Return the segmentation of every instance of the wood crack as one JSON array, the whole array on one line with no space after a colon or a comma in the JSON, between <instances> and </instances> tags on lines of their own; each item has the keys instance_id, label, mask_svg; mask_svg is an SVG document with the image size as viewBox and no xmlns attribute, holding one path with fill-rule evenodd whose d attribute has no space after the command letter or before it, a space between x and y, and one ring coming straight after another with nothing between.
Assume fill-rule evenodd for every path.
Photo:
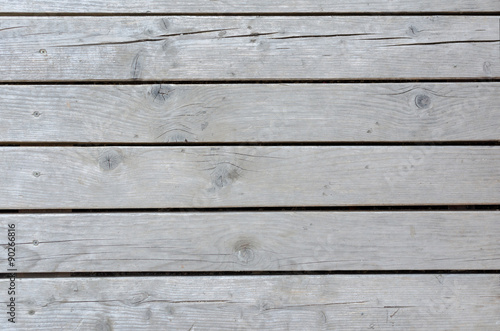
<instances>
[{"instance_id":1,"label":"wood crack","mask_svg":"<svg viewBox=\"0 0 500 331\"><path fill-rule=\"evenodd\" d=\"M359 39L362 40L388 40L405 39L414 39L410 37L380 37L378 38L369 38Z\"/></svg>"},{"instance_id":2,"label":"wood crack","mask_svg":"<svg viewBox=\"0 0 500 331\"><path fill-rule=\"evenodd\" d=\"M237 28L228 28L224 29L218 29L206 30L190 32L183 33L169 34L160 35L159 37L171 37L178 36L191 35L202 34L206 33L219 32L239 29Z\"/></svg>"},{"instance_id":3,"label":"wood crack","mask_svg":"<svg viewBox=\"0 0 500 331\"><path fill-rule=\"evenodd\" d=\"M184 300L180 301L164 300L149 300L145 302L163 302L175 304L194 304L215 303L235 303L235 302L227 300Z\"/></svg>"},{"instance_id":4,"label":"wood crack","mask_svg":"<svg viewBox=\"0 0 500 331\"><path fill-rule=\"evenodd\" d=\"M54 47L74 47L97 46L103 46L114 45L129 44L149 42L163 41L171 37L190 35L202 34L207 33L218 32L236 29L237 28L231 28L227 29L221 29L207 30L191 32L171 34L167 34L161 35L155 38L148 38L133 40L126 41L108 42L90 43L84 44L80 44L60 45Z\"/></svg>"},{"instance_id":5,"label":"wood crack","mask_svg":"<svg viewBox=\"0 0 500 331\"><path fill-rule=\"evenodd\" d=\"M319 35L302 35L290 36L282 37L270 38L273 39L281 40L285 39L289 39L310 38L333 38L338 37L359 36L372 35L375 33L351 33L349 34L339 34Z\"/></svg>"},{"instance_id":6,"label":"wood crack","mask_svg":"<svg viewBox=\"0 0 500 331\"><path fill-rule=\"evenodd\" d=\"M51 305L58 304L64 304L83 303L103 303L116 302L120 302L120 300L84 300L72 301L62 300L60 301L55 301L49 302L45 304L40 306L40 307L45 308Z\"/></svg>"},{"instance_id":7,"label":"wood crack","mask_svg":"<svg viewBox=\"0 0 500 331\"><path fill-rule=\"evenodd\" d=\"M345 305L360 304L364 304L368 302L369 301L357 301L353 302L337 302L327 303L311 304L295 305L291 305L280 307L276 307L264 309L265 310L276 310L291 309L309 307L317 307L337 305Z\"/></svg>"},{"instance_id":8,"label":"wood crack","mask_svg":"<svg viewBox=\"0 0 500 331\"><path fill-rule=\"evenodd\" d=\"M144 39L140 39L128 41L108 42L91 43L83 44L62 45L54 46L57 47L76 47L95 46L104 46L111 45L130 44L148 42L152 42L165 40L165 38L146 38Z\"/></svg>"},{"instance_id":9,"label":"wood crack","mask_svg":"<svg viewBox=\"0 0 500 331\"><path fill-rule=\"evenodd\" d=\"M29 26L18 26L16 27L9 27L0 29L0 31L4 31L14 29L25 28Z\"/></svg>"},{"instance_id":10,"label":"wood crack","mask_svg":"<svg viewBox=\"0 0 500 331\"><path fill-rule=\"evenodd\" d=\"M276 34L279 32L272 32L268 33L254 33L243 35L238 35L223 37L226 39L231 38L235 38L252 37L263 36Z\"/></svg>"},{"instance_id":11,"label":"wood crack","mask_svg":"<svg viewBox=\"0 0 500 331\"><path fill-rule=\"evenodd\" d=\"M400 44L388 45L384 47L392 47L411 46L424 46L429 45L450 44L471 43L491 43L500 42L500 40L459 40L455 41L450 41L430 42L418 43Z\"/></svg>"}]
</instances>

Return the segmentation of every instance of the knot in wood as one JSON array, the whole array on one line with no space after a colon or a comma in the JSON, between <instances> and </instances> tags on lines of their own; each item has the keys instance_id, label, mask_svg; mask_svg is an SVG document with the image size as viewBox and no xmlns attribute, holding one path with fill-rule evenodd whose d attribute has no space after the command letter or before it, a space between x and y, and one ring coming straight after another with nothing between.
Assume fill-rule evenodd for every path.
<instances>
[{"instance_id":1,"label":"knot in wood","mask_svg":"<svg viewBox=\"0 0 500 331\"><path fill-rule=\"evenodd\" d=\"M234 246L234 253L238 260L239 261L243 264L247 264L253 261L255 258L254 248L253 248L251 243L250 242L245 240L246 241L241 241L237 242Z\"/></svg>"},{"instance_id":2,"label":"knot in wood","mask_svg":"<svg viewBox=\"0 0 500 331\"><path fill-rule=\"evenodd\" d=\"M100 321L96 323L95 330L98 331L112 331L113 329L109 320L105 321Z\"/></svg>"},{"instance_id":3,"label":"knot in wood","mask_svg":"<svg viewBox=\"0 0 500 331\"><path fill-rule=\"evenodd\" d=\"M412 25L411 24L408 28L408 35L413 36L417 36L419 34L420 30L416 27Z\"/></svg>"},{"instance_id":4,"label":"knot in wood","mask_svg":"<svg viewBox=\"0 0 500 331\"><path fill-rule=\"evenodd\" d=\"M130 304L131 305L138 305L143 302L149 297L148 293L144 292L141 292L133 294L127 298L126 303Z\"/></svg>"},{"instance_id":5,"label":"knot in wood","mask_svg":"<svg viewBox=\"0 0 500 331\"><path fill-rule=\"evenodd\" d=\"M160 84L156 84L158 85L153 85L150 91L150 94L153 99L153 101L162 103L166 101L170 96L174 90L174 89L166 85Z\"/></svg>"},{"instance_id":6,"label":"knot in wood","mask_svg":"<svg viewBox=\"0 0 500 331\"><path fill-rule=\"evenodd\" d=\"M491 67L491 63L487 61L483 63L483 70L486 75L491 75L492 73Z\"/></svg>"},{"instance_id":7,"label":"knot in wood","mask_svg":"<svg viewBox=\"0 0 500 331\"><path fill-rule=\"evenodd\" d=\"M420 94L415 97L415 103L418 108L422 109L429 108L431 104L431 100L429 96L424 94Z\"/></svg>"},{"instance_id":8,"label":"knot in wood","mask_svg":"<svg viewBox=\"0 0 500 331\"><path fill-rule=\"evenodd\" d=\"M212 172L212 179L214 187L221 189L229 185L239 178L240 175L239 172L242 169L230 162L220 162L215 168Z\"/></svg>"},{"instance_id":9,"label":"knot in wood","mask_svg":"<svg viewBox=\"0 0 500 331\"><path fill-rule=\"evenodd\" d=\"M105 171L109 171L114 169L121 163L122 159L121 155L116 151L114 150L105 150L99 157L98 162L101 169Z\"/></svg>"}]
</instances>

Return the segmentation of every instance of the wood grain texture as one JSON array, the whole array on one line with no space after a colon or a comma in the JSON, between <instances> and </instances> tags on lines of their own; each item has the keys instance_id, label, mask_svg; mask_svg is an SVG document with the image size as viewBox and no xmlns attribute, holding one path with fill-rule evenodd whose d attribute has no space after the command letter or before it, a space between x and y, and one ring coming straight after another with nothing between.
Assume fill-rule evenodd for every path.
<instances>
[{"instance_id":1,"label":"wood grain texture","mask_svg":"<svg viewBox=\"0 0 500 331\"><path fill-rule=\"evenodd\" d=\"M475 141L500 140L500 83L448 83L426 84L413 83L409 84L251 84L181 85L177 84L137 85L8 85L0 86L0 142L112 142L126 143L179 142L380 142L419 141Z\"/></svg>"},{"instance_id":2,"label":"wood grain texture","mask_svg":"<svg viewBox=\"0 0 500 331\"><path fill-rule=\"evenodd\" d=\"M403 0L391 1L377 0L373 1L361 0L351 1L343 0L339 1L329 0L296 0L292 2L284 0L278 0L271 2L264 0L248 0L243 2L235 0L219 1L183 0L165 1L161 0L137 1L133 2L129 1L111 0L103 2L91 0L77 1L73 0L57 1L53 0L41 1L31 1L27 0L17 1L0 0L1 13L80 13L84 14L97 13L202 13L327 13L417 12L419 13L438 12L500 12L500 5L498 1L492 0L461 0L457 1L441 0L425 0L415 1Z\"/></svg>"},{"instance_id":3,"label":"wood grain texture","mask_svg":"<svg viewBox=\"0 0 500 331\"><path fill-rule=\"evenodd\" d=\"M341 270L500 270L500 212L480 212L220 212L198 213L102 213L0 215L0 227L6 234L8 224L15 224L17 233L16 269L20 272L100 272L193 271L254 271ZM0 264L1 270L10 269L4 258ZM8 244L6 235L0 244Z\"/></svg>"},{"instance_id":4,"label":"wood grain texture","mask_svg":"<svg viewBox=\"0 0 500 331\"><path fill-rule=\"evenodd\" d=\"M285 276L161 277L18 279L17 310L18 316L15 330L191 330L344 330L348 329L403 330L496 330L500 324L500 279L498 274L480 275L453 275L426 274L422 275L359 275ZM8 280L2 278L0 285L1 293L7 293ZM10 326L6 318L1 318L0 325L4 331Z\"/></svg>"},{"instance_id":5,"label":"wood grain texture","mask_svg":"<svg viewBox=\"0 0 500 331\"><path fill-rule=\"evenodd\" d=\"M0 26L2 41L0 45L0 82L19 81L89 81L174 80L178 81L235 80L357 79L500 78L499 16L339 16L317 17L313 16L251 17L224 16L220 17L173 16L157 17L109 17L2 17Z\"/></svg>"},{"instance_id":6,"label":"wood grain texture","mask_svg":"<svg viewBox=\"0 0 500 331\"><path fill-rule=\"evenodd\" d=\"M357 146L330 147L326 146L289 146L259 147L8 147L0 148L0 206L5 209L61 208L65 209L92 208L242 207L287 206L380 205L498 204L500 196L500 149L495 146Z\"/></svg>"}]
</instances>

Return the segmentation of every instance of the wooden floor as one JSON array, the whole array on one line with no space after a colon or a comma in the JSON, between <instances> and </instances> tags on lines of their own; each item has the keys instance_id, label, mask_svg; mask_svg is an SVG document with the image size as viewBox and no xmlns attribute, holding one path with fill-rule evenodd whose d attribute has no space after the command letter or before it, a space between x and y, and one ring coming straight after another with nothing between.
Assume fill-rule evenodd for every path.
<instances>
[{"instance_id":1,"label":"wooden floor","mask_svg":"<svg viewBox=\"0 0 500 331\"><path fill-rule=\"evenodd\" d=\"M3 255L0 259L0 330L500 330L500 0L393 0L281 0L213 1L193 0L107 1L79 0L16 1L0 0L0 224Z\"/></svg>"}]
</instances>

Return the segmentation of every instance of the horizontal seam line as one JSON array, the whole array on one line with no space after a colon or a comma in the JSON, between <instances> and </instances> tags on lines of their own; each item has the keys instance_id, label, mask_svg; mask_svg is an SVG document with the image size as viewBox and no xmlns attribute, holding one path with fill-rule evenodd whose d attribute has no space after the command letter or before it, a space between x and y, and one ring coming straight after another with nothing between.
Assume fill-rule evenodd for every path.
<instances>
[{"instance_id":1,"label":"horizontal seam line","mask_svg":"<svg viewBox=\"0 0 500 331\"><path fill-rule=\"evenodd\" d=\"M29 209L25 208L17 209L8 209L0 210L0 214L17 214L19 215L32 213L41 214L55 213L68 214L110 213L191 213L195 212L204 213L222 213L227 212L231 213L238 212L246 213L265 212L324 212L347 211L351 212L355 211L366 212L418 212L425 211L434 212L438 211L453 212L495 211L500 211L500 204L447 204L443 205L377 205L355 206L277 206L271 207L267 206L247 207L205 207L163 208L72 208L68 207L64 208L37 208Z\"/></svg>"},{"instance_id":2,"label":"horizontal seam line","mask_svg":"<svg viewBox=\"0 0 500 331\"><path fill-rule=\"evenodd\" d=\"M496 16L500 15L500 11L490 11L486 10L476 11L462 11L458 10L456 11L384 11L362 12L340 12L336 11L320 12L311 11L311 12L300 11L294 12L268 12L264 11L260 12L251 11L243 12L221 12L209 11L201 13L199 12L165 12L147 13L117 12L113 13L109 12L88 12L84 13L80 12L0 12L0 16L9 17L9 16L26 17L52 17L56 16L65 17L138 17L142 16L146 17L165 16L218 16L222 17L241 16L274 16L278 17L323 16L434 16Z\"/></svg>"},{"instance_id":3,"label":"horizontal seam line","mask_svg":"<svg viewBox=\"0 0 500 331\"><path fill-rule=\"evenodd\" d=\"M500 270L496 269L471 269L467 270L439 269L434 270L429 270L328 270L306 271L261 271L257 270L243 271L225 271L189 272L182 271L176 272L150 272L146 271L132 272L54 272L56 273L49 272L45 273L35 272L34 273L26 272L16 274L16 278L101 278L154 277L194 277L213 276L217 277L232 276L252 276L256 277L263 276L299 276L330 275L334 276L351 275L416 275L457 274L499 274ZM0 278L8 278L10 274L1 272Z\"/></svg>"},{"instance_id":4,"label":"horizontal seam line","mask_svg":"<svg viewBox=\"0 0 500 331\"><path fill-rule=\"evenodd\" d=\"M428 147L432 147L436 146L443 147L466 147L470 146L487 147L500 146L500 137L495 139L476 141L399 141L333 141L302 141L290 142L284 141L240 142L177 142L168 142L164 143L160 142L143 142L139 143L127 142L120 143L110 142L95 142L91 143L73 142L56 142L50 141L34 142L18 141L0 142L0 148L29 148L33 147L48 148L64 147L73 148L124 147L122 148L148 147L226 147L399 147L411 146Z\"/></svg>"},{"instance_id":5,"label":"horizontal seam line","mask_svg":"<svg viewBox=\"0 0 500 331\"><path fill-rule=\"evenodd\" d=\"M229 80L225 79L207 80L139 80L87 80L83 81L79 80L62 80L30 81L0 81L0 86L11 85L138 85L161 84L198 85L205 85L209 84L218 85L259 84L263 85L270 84L368 84L407 83L483 83L500 82L500 78L472 78L427 78L423 79L409 78L400 78L396 79L392 78L368 79L364 78L354 79L294 79L249 79Z\"/></svg>"}]
</instances>

